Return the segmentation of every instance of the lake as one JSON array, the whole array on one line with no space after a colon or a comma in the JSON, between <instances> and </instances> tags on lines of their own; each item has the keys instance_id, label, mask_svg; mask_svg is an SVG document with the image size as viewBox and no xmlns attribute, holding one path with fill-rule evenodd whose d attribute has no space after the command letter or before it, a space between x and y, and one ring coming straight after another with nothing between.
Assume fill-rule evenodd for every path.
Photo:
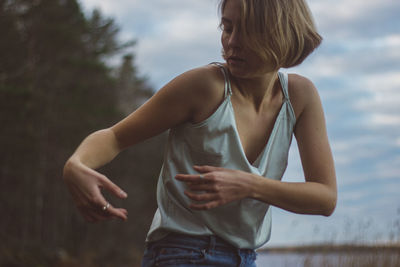
<instances>
[{"instance_id":1,"label":"lake","mask_svg":"<svg viewBox=\"0 0 400 267\"><path fill-rule=\"evenodd\" d=\"M328 252L316 252L312 253L302 252L301 253L291 252L259 252L256 263L258 267L321 267L327 266L332 267L358 267L356 266L365 267L400 267L400 250L398 251L389 251L361 252L357 251L335 252L330 253Z\"/></svg>"}]
</instances>

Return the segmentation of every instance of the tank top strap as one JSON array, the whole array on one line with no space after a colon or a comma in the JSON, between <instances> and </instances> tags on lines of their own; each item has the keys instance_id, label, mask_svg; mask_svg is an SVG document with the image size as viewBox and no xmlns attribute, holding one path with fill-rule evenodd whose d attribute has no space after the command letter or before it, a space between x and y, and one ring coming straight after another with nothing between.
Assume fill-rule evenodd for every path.
<instances>
[{"instance_id":1,"label":"tank top strap","mask_svg":"<svg viewBox=\"0 0 400 267\"><path fill-rule=\"evenodd\" d=\"M284 96L286 100L289 100L288 83L288 73L278 72L278 76L281 83L281 84L283 91Z\"/></svg>"},{"instance_id":2,"label":"tank top strap","mask_svg":"<svg viewBox=\"0 0 400 267\"><path fill-rule=\"evenodd\" d=\"M224 76L225 83L224 92L224 97L227 97L228 95L232 95L231 83L230 82L229 73L228 71L222 63L216 62L215 62L210 63L210 64L218 66L221 70Z\"/></svg>"}]
</instances>

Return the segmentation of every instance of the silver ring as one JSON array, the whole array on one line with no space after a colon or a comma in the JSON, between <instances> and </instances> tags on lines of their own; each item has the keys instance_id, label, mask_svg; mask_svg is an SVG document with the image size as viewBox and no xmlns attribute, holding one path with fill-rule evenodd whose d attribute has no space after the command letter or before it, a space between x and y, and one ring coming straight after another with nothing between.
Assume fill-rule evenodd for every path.
<instances>
[{"instance_id":1,"label":"silver ring","mask_svg":"<svg viewBox=\"0 0 400 267\"><path fill-rule=\"evenodd\" d=\"M102 210L105 211L110 207L110 203L106 202L108 203L106 205L102 207Z\"/></svg>"},{"instance_id":2,"label":"silver ring","mask_svg":"<svg viewBox=\"0 0 400 267\"><path fill-rule=\"evenodd\" d=\"M200 180L201 179L204 179L205 178L204 175L200 174L202 175L199 175Z\"/></svg>"}]
</instances>

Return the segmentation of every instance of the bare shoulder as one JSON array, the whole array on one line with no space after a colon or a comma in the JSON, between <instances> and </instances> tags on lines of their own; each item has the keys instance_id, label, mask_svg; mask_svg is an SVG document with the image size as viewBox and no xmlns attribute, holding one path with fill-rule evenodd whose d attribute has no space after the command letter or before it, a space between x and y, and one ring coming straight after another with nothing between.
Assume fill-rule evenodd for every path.
<instances>
[{"instance_id":1,"label":"bare shoulder","mask_svg":"<svg viewBox=\"0 0 400 267\"><path fill-rule=\"evenodd\" d=\"M179 94L181 99L188 104L190 104L192 111L191 122L196 123L203 120L212 114L224 98L224 79L223 74L218 66L212 65L208 65L190 70L178 76L163 88L175 91L175 95Z\"/></svg>"},{"instance_id":2,"label":"bare shoulder","mask_svg":"<svg viewBox=\"0 0 400 267\"><path fill-rule=\"evenodd\" d=\"M198 97L203 98L208 98L214 95L220 95L223 91L223 87L224 81L223 76L221 72L217 66L213 65L207 65L193 69L192 69L178 76L169 83L172 85L179 85L178 87L182 90L187 90L189 94L194 94Z\"/></svg>"},{"instance_id":3,"label":"bare shoulder","mask_svg":"<svg viewBox=\"0 0 400 267\"><path fill-rule=\"evenodd\" d=\"M188 71L176 77L162 88L144 104L124 119L112 127L112 129L117 137L119 146L124 148L142 141L146 139L178 125L189 122L195 123L211 115L223 97L224 91L224 80L221 73L218 73L218 68L211 66L206 66Z\"/></svg>"},{"instance_id":4,"label":"bare shoulder","mask_svg":"<svg viewBox=\"0 0 400 267\"><path fill-rule=\"evenodd\" d=\"M318 92L315 86L312 81L305 77L297 74L288 74L288 88L291 101L294 110L297 118L299 118L302 113L307 106L319 103L320 101Z\"/></svg>"}]
</instances>

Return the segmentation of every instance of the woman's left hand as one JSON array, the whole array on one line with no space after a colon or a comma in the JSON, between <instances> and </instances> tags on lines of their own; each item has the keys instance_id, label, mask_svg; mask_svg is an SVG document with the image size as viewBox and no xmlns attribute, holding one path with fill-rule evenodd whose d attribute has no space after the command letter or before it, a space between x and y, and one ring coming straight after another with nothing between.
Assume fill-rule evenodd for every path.
<instances>
[{"instance_id":1,"label":"woman's left hand","mask_svg":"<svg viewBox=\"0 0 400 267\"><path fill-rule=\"evenodd\" d=\"M227 203L245 198L251 196L250 187L251 177L248 173L241 171L209 166L194 166L194 169L201 174L179 174L174 177L178 180L186 183L189 189L184 192L190 199L196 202L202 202L200 203L191 203L190 208L197 210L208 210L223 205Z\"/></svg>"}]
</instances>

